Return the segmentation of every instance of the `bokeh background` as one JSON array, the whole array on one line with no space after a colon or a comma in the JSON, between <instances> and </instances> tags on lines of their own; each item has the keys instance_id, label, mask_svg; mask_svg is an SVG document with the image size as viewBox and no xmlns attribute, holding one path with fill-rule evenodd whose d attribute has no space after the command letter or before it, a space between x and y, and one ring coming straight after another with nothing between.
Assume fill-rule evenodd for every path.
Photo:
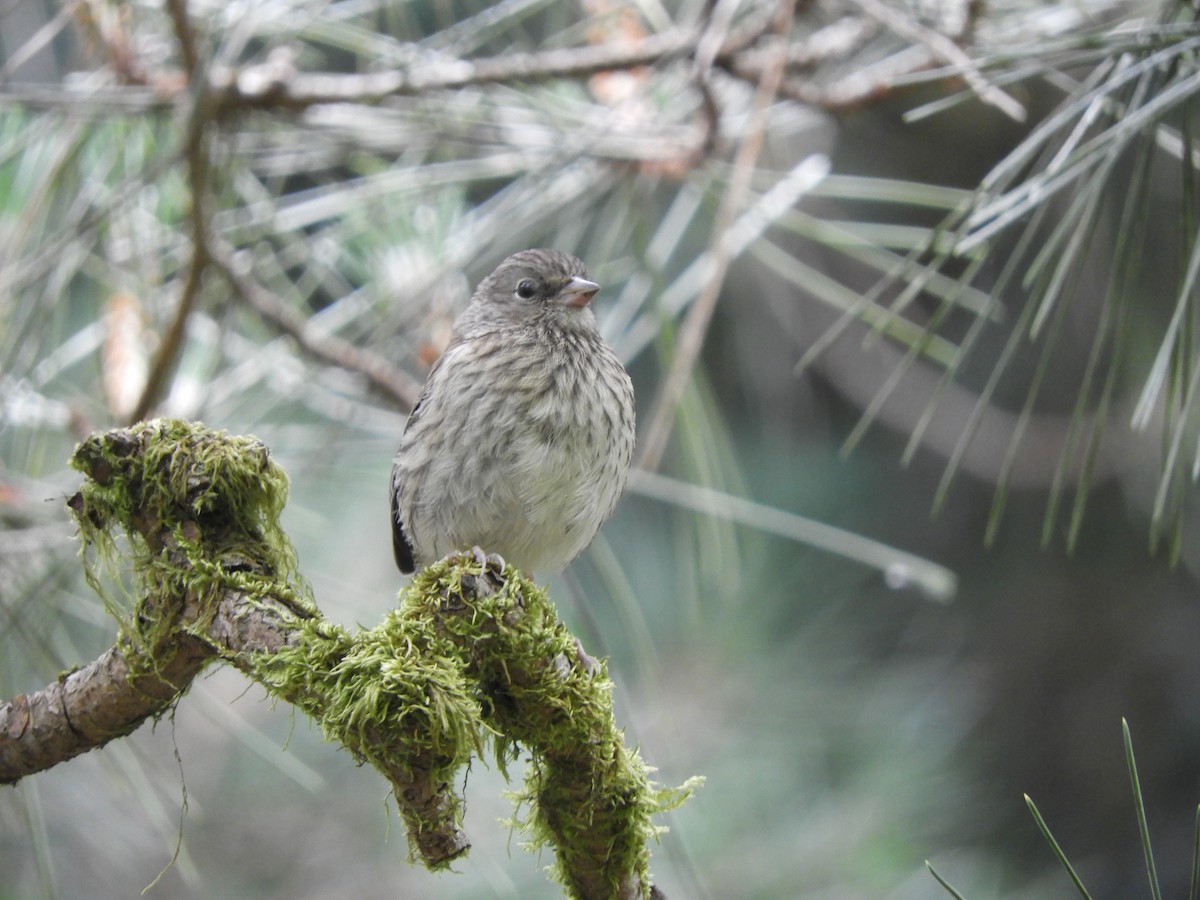
<instances>
[{"instance_id":1,"label":"bokeh background","mask_svg":"<svg viewBox=\"0 0 1200 900\"><path fill-rule=\"evenodd\" d=\"M1059 898L1075 891L1025 806L1030 795L1094 898L1151 896L1120 724L1128 721L1163 895L1187 896L1200 798L1200 663L1192 477L1197 193L1192 139L1200 36L1189 5L1169 2L973 3L572 1L46 3L18 0L0 14L0 696L34 690L111 645L114 626L84 582L64 503L78 481L64 464L79 437L144 414L182 416L262 438L292 478L284 521L322 610L343 624L374 624L403 585L390 560L386 481L409 402L474 284L512 250L547 244L578 253L603 287L596 310L636 383L642 439L667 437L591 550L549 585L563 615L591 652L609 656L620 720L664 784L708 778L651 853L656 880L671 898L945 898L926 861L968 898ZM139 896L195 898L555 897L558 892L504 820L513 813L500 775L479 761L465 784L472 853L448 875L414 869L382 780L235 672L217 668L198 681L169 716L106 748L0 790L0 899ZM413 89L376 93L372 73L404 73ZM646 55L600 67L578 52ZM461 58L491 61L463 78ZM682 366L682 392L662 399Z\"/></svg>"}]
</instances>

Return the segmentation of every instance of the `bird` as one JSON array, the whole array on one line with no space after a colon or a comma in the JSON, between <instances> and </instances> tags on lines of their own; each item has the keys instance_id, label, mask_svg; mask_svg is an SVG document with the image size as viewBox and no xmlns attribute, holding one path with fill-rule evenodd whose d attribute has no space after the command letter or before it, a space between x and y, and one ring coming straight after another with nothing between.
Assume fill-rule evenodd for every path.
<instances>
[{"instance_id":1,"label":"bird","mask_svg":"<svg viewBox=\"0 0 1200 900\"><path fill-rule=\"evenodd\" d=\"M589 545L614 509L627 480L635 439L634 391L630 377L612 348L604 341L589 303L600 289L581 260L563 251L542 248L521 251L507 257L480 283L454 323L448 345L432 367L404 430L391 473L390 496L394 556L401 573L408 574L457 552L481 551L528 574L560 572Z\"/></svg>"}]
</instances>

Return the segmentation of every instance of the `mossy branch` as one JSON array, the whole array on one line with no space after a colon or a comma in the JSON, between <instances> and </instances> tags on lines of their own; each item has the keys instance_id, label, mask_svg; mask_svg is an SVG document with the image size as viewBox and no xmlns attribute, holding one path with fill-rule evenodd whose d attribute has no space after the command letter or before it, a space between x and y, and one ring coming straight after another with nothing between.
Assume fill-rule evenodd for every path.
<instances>
[{"instance_id":1,"label":"mossy branch","mask_svg":"<svg viewBox=\"0 0 1200 900\"><path fill-rule=\"evenodd\" d=\"M297 570L294 553L277 520L286 499L286 478L260 442L177 421L159 420L91 437L78 447L71 463L88 478L69 504L79 522L87 573L119 621L118 643L101 658L43 689L0 705L0 783L11 783L131 732L142 722L171 708L209 661L227 661L318 720L327 739L338 742L389 778L416 857L431 869L444 868L470 848L461 828L460 774L490 743L502 772L520 745L532 755L522 800L533 845L550 844L556 851L555 875L573 898L661 897L650 883L647 841L658 833L651 816L688 798L697 780L671 791L655 786L638 754L625 746L614 720L607 666L591 659L559 620L546 594L518 573L470 553L443 561L416 576L394 610L375 628L352 632L322 618ZM112 596L122 560L133 563L127 599Z\"/></svg>"}]
</instances>

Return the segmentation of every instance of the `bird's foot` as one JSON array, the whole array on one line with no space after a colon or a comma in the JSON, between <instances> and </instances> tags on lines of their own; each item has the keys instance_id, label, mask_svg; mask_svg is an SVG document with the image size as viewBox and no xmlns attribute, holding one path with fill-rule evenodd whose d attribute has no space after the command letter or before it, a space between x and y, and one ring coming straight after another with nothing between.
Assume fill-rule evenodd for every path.
<instances>
[{"instance_id":1,"label":"bird's foot","mask_svg":"<svg viewBox=\"0 0 1200 900\"><path fill-rule=\"evenodd\" d=\"M457 561L467 558L476 563L481 570L479 575L463 575L464 586L482 596L487 596L503 584L506 561L498 554L489 554L477 545L465 552L451 554L445 559Z\"/></svg>"},{"instance_id":2,"label":"bird's foot","mask_svg":"<svg viewBox=\"0 0 1200 900\"><path fill-rule=\"evenodd\" d=\"M501 555L493 553L486 553L480 546L476 545L471 548L471 554L474 560L481 568L485 574L492 573L499 576L502 576L507 564Z\"/></svg>"},{"instance_id":3,"label":"bird's foot","mask_svg":"<svg viewBox=\"0 0 1200 900\"><path fill-rule=\"evenodd\" d=\"M597 672L599 668L599 662L596 658L589 655L585 650L579 638L575 637L576 659L577 663L587 672L589 676L594 676Z\"/></svg>"},{"instance_id":4,"label":"bird's foot","mask_svg":"<svg viewBox=\"0 0 1200 900\"><path fill-rule=\"evenodd\" d=\"M585 651L580 640L575 637L575 658L573 662L564 654L558 654L553 661L553 665L559 677L565 680L571 675L574 666L583 669L589 677L595 676L600 667L600 662Z\"/></svg>"}]
</instances>

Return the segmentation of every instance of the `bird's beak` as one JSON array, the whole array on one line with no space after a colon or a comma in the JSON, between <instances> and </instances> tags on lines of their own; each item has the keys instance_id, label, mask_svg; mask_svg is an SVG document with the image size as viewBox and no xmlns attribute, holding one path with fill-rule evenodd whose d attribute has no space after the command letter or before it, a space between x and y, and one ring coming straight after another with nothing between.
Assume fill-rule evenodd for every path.
<instances>
[{"instance_id":1,"label":"bird's beak","mask_svg":"<svg viewBox=\"0 0 1200 900\"><path fill-rule=\"evenodd\" d=\"M599 285L591 281L574 275L554 297L554 302L561 305L574 308L581 308L587 305L591 299L600 289Z\"/></svg>"}]
</instances>

